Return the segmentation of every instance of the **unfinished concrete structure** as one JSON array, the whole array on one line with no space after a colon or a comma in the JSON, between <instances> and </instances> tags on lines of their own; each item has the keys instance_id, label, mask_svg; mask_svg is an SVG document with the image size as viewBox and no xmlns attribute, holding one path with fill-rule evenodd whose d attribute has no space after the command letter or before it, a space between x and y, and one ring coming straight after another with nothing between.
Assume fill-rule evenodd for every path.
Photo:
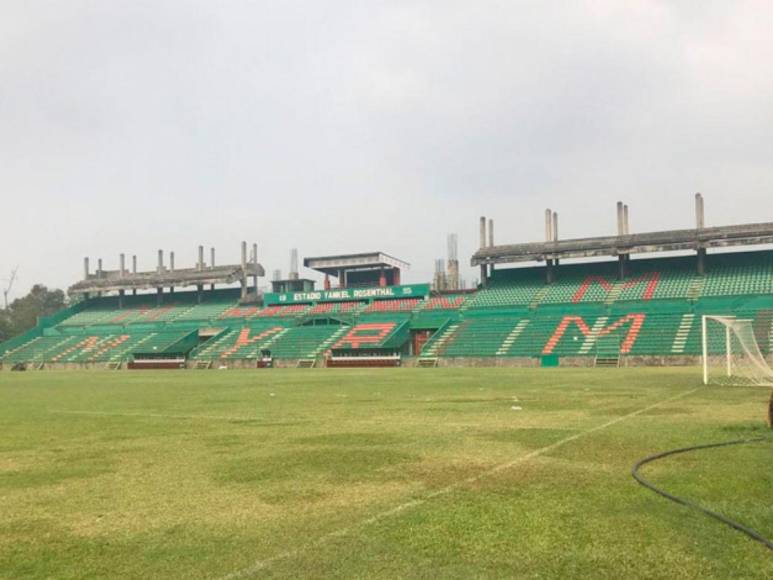
<instances>
[{"instance_id":1,"label":"unfinished concrete structure","mask_svg":"<svg viewBox=\"0 0 773 580\"><path fill-rule=\"evenodd\" d=\"M247 242L241 242L241 260L239 264L214 266L215 249L211 248L211 264L205 264L203 258L203 246L198 246L198 261L194 267L186 268L176 268L174 252L170 252L168 267L164 261L164 251L159 249L157 255L157 264L154 270L141 272L137 272L137 257L132 255L132 273L126 271L124 254L119 255L119 268L115 270L103 270L102 259L98 259L98 267L95 273L90 272L90 261L88 257L84 258L84 278L68 288L69 295L87 298L116 292L122 298L128 291L135 295L138 291L157 290L157 304L163 303L164 289L168 288L171 294L176 287L185 288L195 286L200 297L205 285L209 285L212 290L216 284L240 284L242 300L248 300L249 278L253 280L253 287L257 293L257 279L265 275L264 268L257 262L257 245L253 245L253 253L251 259L247 260Z\"/></svg>"},{"instance_id":2,"label":"unfinished concrete structure","mask_svg":"<svg viewBox=\"0 0 773 580\"><path fill-rule=\"evenodd\" d=\"M773 222L758 223L713 227L704 227L704 202L701 194L696 194L696 227L692 229L669 230L634 234L630 233L628 222L628 207L620 201L617 205L617 235L559 240L557 212L545 211L545 241L515 244L485 246L485 218L481 218L481 246L471 258L471 265L480 267L482 280L487 268L497 264L532 262L543 262L547 265L546 278L549 283L555 279L554 269L564 259L610 256L619 258L619 278L625 278L625 264L632 254L668 252L680 250L693 250L696 255L696 271L704 273L706 249L713 248L758 245L773 243Z\"/></svg>"}]
</instances>

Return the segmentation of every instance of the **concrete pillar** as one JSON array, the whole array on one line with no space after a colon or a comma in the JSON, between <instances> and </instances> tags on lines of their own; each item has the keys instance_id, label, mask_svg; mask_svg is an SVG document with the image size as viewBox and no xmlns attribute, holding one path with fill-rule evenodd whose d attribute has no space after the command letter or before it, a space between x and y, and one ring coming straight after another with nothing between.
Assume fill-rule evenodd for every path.
<instances>
[{"instance_id":1,"label":"concrete pillar","mask_svg":"<svg viewBox=\"0 0 773 580\"><path fill-rule=\"evenodd\" d=\"M198 258L197 269L198 271L202 271L204 267L204 248L201 244L198 247Z\"/></svg>"},{"instance_id":2,"label":"concrete pillar","mask_svg":"<svg viewBox=\"0 0 773 580\"><path fill-rule=\"evenodd\" d=\"M629 224L629 209L626 203L623 207L623 235L630 235Z\"/></svg>"},{"instance_id":3,"label":"concrete pillar","mask_svg":"<svg viewBox=\"0 0 773 580\"><path fill-rule=\"evenodd\" d=\"M137 273L137 257L138 256L134 255L132 257L132 273L135 274Z\"/></svg>"},{"instance_id":4,"label":"concrete pillar","mask_svg":"<svg viewBox=\"0 0 773 580\"><path fill-rule=\"evenodd\" d=\"M202 296L203 286L202 284L198 284L197 287L197 304L201 304L202 300Z\"/></svg>"},{"instance_id":5,"label":"concrete pillar","mask_svg":"<svg viewBox=\"0 0 773 580\"><path fill-rule=\"evenodd\" d=\"M90 274L89 259L88 257L84 257L84 280L88 279Z\"/></svg>"},{"instance_id":6,"label":"concrete pillar","mask_svg":"<svg viewBox=\"0 0 773 580\"><path fill-rule=\"evenodd\" d=\"M552 209L545 209L545 241L549 242L553 240L552 227Z\"/></svg>"},{"instance_id":7,"label":"concrete pillar","mask_svg":"<svg viewBox=\"0 0 773 580\"><path fill-rule=\"evenodd\" d=\"M241 298L244 299L246 298L247 288L247 278L246 274L247 256L247 242L242 240L241 245L241 276L240 280L241 288Z\"/></svg>"},{"instance_id":8,"label":"concrete pillar","mask_svg":"<svg viewBox=\"0 0 773 580\"><path fill-rule=\"evenodd\" d=\"M617 236L620 237L625 235L625 206L622 201L617 201L616 206ZM618 252L618 265L617 280L623 280L625 276L625 255Z\"/></svg>"},{"instance_id":9,"label":"concrete pillar","mask_svg":"<svg viewBox=\"0 0 773 580\"><path fill-rule=\"evenodd\" d=\"M158 252L157 271L158 273L162 273L163 269L163 250L159 249Z\"/></svg>"},{"instance_id":10,"label":"concrete pillar","mask_svg":"<svg viewBox=\"0 0 773 580\"><path fill-rule=\"evenodd\" d=\"M120 291L119 289L118 306L121 310L124 306L124 296L125 292L122 288Z\"/></svg>"},{"instance_id":11,"label":"concrete pillar","mask_svg":"<svg viewBox=\"0 0 773 580\"><path fill-rule=\"evenodd\" d=\"M704 201L701 193L695 193L695 200L696 224L696 229L703 229L705 226ZM706 270L706 249L701 247L697 249L697 271L699 275L704 275Z\"/></svg>"},{"instance_id":12,"label":"concrete pillar","mask_svg":"<svg viewBox=\"0 0 773 580\"><path fill-rule=\"evenodd\" d=\"M552 209L546 209L544 214L545 222L545 242L549 243L553 241L552 224ZM546 283L552 283L554 277L553 274L553 260L550 258L546 258Z\"/></svg>"},{"instance_id":13,"label":"concrete pillar","mask_svg":"<svg viewBox=\"0 0 773 580\"><path fill-rule=\"evenodd\" d=\"M163 288L159 287L157 289L157 304L159 307L162 303L163 301Z\"/></svg>"},{"instance_id":14,"label":"concrete pillar","mask_svg":"<svg viewBox=\"0 0 773 580\"><path fill-rule=\"evenodd\" d=\"M252 262L256 273L253 277L253 284L256 297L258 292L258 277L257 273L258 269L258 248L257 243L253 243L252 250Z\"/></svg>"},{"instance_id":15,"label":"concrete pillar","mask_svg":"<svg viewBox=\"0 0 773 580\"><path fill-rule=\"evenodd\" d=\"M213 268L215 267L215 248L211 246L210 253L210 267Z\"/></svg>"},{"instance_id":16,"label":"concrete pillar","mask_svg":"<svg viewBox=\"0 0 773 580\"><path fill-rule=\"evenodd\" d=\"M488 235L489 247L494 247L494 220L489 218L488 223ZM492 262L489 266L489 275L494 272L495 266Z\"/></svg>"},{"instance_id":17,"label":"concrete pillar","mask_svg":"<svg viewBox=\"0 0 773 580\"><path fill-rule=\"evenodd\" d=\"M170 271L174 273L175 267L175 256L174 251L170 251Z\"/></svg>"},{"instance_id":18,"label":"concrete pillar","mask_svg":"<svg viewBox=\"0 0 773 580\"><path fill-rule=\"evenodd\" d=\"M124 277L126 272L125 269L125 254L121 252L120 257L120 275L122 278Z\"/></svg>"},{"instance_id":19,"label":"concrete pillar","mask_svg":"<svg viewBox=\"0 0 773 580\"><path fill-rule=\"evenodd\" d=\"M485 216L480 216L480 249L484 249L486 246L486 220ZM487 268L486 264L480 264L480 270L481 284L484 288L486 286L487 274Z\"/></svg>"},{"instance_id":20,"label":"concrete pillar","mask_svg":"<svg viewBox=\"0 0 773 580\"><path fill-rule=\"evenodd\" d=\"M705 226L704 201L701 193L696 193L695 196L696 227L698 229L703 229Z\"/></svg>"}]
</instances>

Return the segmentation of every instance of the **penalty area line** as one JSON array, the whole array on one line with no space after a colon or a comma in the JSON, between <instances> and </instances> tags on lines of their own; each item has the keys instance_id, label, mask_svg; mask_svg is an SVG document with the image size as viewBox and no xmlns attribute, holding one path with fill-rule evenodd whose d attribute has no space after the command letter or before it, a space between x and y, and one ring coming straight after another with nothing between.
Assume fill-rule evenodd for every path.
<instances>
[{"instance_id":1,"label":"penalty area line","mask_svg":"<svg viewBox=\"0 0 773 580\"><path fill-rule=\"evenodd\" d=\"M604 423L567 437L547 446L535 450L504 463L497 465L478 474L453 483L420 497L405 502L369 517L349 526L325 534L317 539L292 550L285 551L265 559L256 561L250 566L224 576L219 580L234 580L254 576L275 562L289 558L326 543L331 540L348 535L352 532L428 502L433 499L450 493L466 485L472 484L540 456L586 436L603 430L662 405L685 397L699 390L699 387L680 393Z\"/></svg>"}]
</instances>

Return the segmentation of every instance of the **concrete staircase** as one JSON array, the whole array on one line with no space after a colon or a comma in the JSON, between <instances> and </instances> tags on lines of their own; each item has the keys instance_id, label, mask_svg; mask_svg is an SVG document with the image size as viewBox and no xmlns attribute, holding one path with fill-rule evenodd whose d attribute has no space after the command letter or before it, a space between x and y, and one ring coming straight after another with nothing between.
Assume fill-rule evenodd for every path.
<instances>
[{"instance_id":1,"label":"concrete staircase","mask_svg":"<svg viewBox=\"0 0 773 580\"><path fill-rule=\"evenodd\" d=\"M319 344L319 345L314 351L310 353L308 358L316 360L316 358L338 340L344 333L348 331L351 327L347 325L341 325L332 335Z\"/></svg>"},{"instance_id":2,"label":"concrete staircase","mask_svg":"<svg viewBox=\"0 0 773 580\"><path fill-rule=\"evenodd\" d=\"M624 283L616 281L604 300L604 304L608 306L612 304L617 301L624 288Z\"/></svg>"},{"instance_id":3,"label":"concrete staircase","mask_svg":"<svg viewBox=\"0 0 773 580\"><path fill-rule=\"evenodd\" d=\"M606 325L608 320L608 316L600 316L594 323L589 334L585 338L582 345L577 353L584 355L589 354L595 345L600 332Z\"/></svg>"},{"instance_id":4,"label":"concrete staircase","mask_svg":"<svg viewBox=\"0 0 773 580\"><path fill-rule=\"evenodd\" d=\"M461 323L452 323L443 329L441 333L436 340L433 340L429 345L425 347L420 356L420 358L429 358L436 357L441 354L443 348L453 336L459 327Z\"/></svg>"},{"instance_id":5,"label":"concrete staircase","mask_svg":"<svg viewBox=\"0 0 773 580\"><path fill-rule=\"evenodd\" d=\"M536 309L551 289L550 285L546 285L539 290L534 296L528 306L529 309L532 310Z\"/></svg>"},{"instance_id":6,"label":"concrete staircase","mask_svg":"<svg viewBox=\"0 0 773 580\"><path fill-rule=\"evenodd\" d=\"M687 341L689 337L695 318L695 314L691 313L685 313L682 317L674 339L672 344L671 351L674 354L680 354L684 353Z\"/></svg>"},{"instance_id":7,"label":"concrete staircase","mask_svg":"<svg viewBox=\"0 0 773 580\"><path fill-rule=\"evenodd\" d=\"M695 276L691 282L688 288L687 293L687 299L690 301L697 301L701 297L703 290L706 281L705 276Z\"/></svg>"},{"instance_id":8,"label":"concrete staircase","mask_svg":"<svg viewBox=\"0 0 773 580\"><path fill-rule=\"evenodd\" d=\"M514 343L523 332L529 323L529 319L523 319L518 322L510 333L505 339L495 354L498 356L506 355Z\"/></svg>"}]
</instances>

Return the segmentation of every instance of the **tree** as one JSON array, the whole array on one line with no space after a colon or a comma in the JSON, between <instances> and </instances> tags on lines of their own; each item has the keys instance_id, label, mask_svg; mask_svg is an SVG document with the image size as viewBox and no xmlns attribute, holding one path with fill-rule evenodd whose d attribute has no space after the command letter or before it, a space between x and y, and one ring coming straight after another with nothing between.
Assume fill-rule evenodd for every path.
<instances>
[{"instance_id":1,"label":"tree","mask_svg":"<svg viewBox=\"0 0 773 580\"><path fill-rule=\"evenodd\" d=\"M7 309L0 311L0 340L5 340L28 330L36 325L39 317L53 314L66 306L64 291L58 289L50 290L42 284L35 284L26 296L14 300Z\"/></svg>"}]
</instances>

